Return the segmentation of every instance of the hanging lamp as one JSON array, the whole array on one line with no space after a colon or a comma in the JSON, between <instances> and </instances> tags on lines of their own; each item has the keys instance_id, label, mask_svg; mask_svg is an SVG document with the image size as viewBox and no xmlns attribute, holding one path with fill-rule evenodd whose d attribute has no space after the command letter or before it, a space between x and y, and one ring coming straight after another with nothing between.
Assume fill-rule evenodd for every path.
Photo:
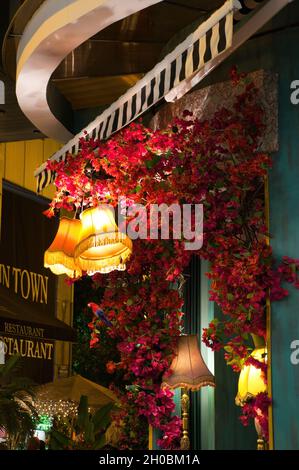
<instances>
[{"instance_id":1,"label":"hanging lamp","mask_svg":"<svg viewBox=\"0 0 299 470\"><path fill-rule=\"evenodd\" d=\"M249 401L260 393L267 391L267 384L266 386L264 375L262 370L253 364L249 364L242 367L239 377L238 386L238 392L235 401L236 405L243 406ZM267 444L265 441L262 428L258 416L256 416L254 420L256 431L258 436L257 441L257 450L267 450ZM266 345L262 347L258 347L254 349L250 356L254 359L264 364L267 364L267 350ZM256 411L262 418L263 414L259 408Z\"/></svg>"},{"instance_id":2,"label":"hanging lamp","mask_svg":"<svg viewBox=\"0 0 299 470\"><path fill-rule=\"evenodd\" d=\"M65 274L72 278L82 276L82 271L76 264L74 258L74 251L79 239L81 231L81 221L77 219L69 219L65 217L61 217L57 233L51 245L46 251L44 255L44 267L48 268L56 275Z\"/></svg>"},{"instance_id":3,"label":"hanging lamp","mask_svg":"<svg viewBox=\"0 0 299 470\"><path fill-rule=\"evenodd\" d=\"M190 446L189 431L189 411L190 403L188 390L196 391L205 386L210 386L215 387L215 378L208 368L203 359L198 342L197 335L183 335L178 338L176 354L170 366L171 374L164 374L162 381L162 387L167 386L174 389L177 388L182 388L181 402L182 420L183 433L180 444L182 450L189 450Z\"/></svg>"},{"instance_id":4,"label":"hanging lamp","mask_svg":"<svg viewBox=\"0 0 299 470\"><path fill-rule=\"evenodd\" d=\"M82 228L80 238L75 250L75 263L84 271L91 275L97 272L104 273L108 273L114 270L122 271L126 269L126 261L132 253L132 242L127 235L119 231L114 218L114 212L109 205L102 204L96 207L87 209L80 214Z\"/></svg>"},{"instance_id":5,"label":"hanging lamp","mask_svg":"<svg viewBox=\"0 0 299 470\"><path fill-rule=\"evenodd\" d=\"M238 392L235 401L238 406L243 406L250 398L254 397L260 393L267 391L267 386L264 379L262 370L256 367L252 364L250 364L242 367L239 377L238 386ZM251 355L252 358L262 363L266 363L267 351L265 347L255 348Z\"/></svg>"}]
</instances>

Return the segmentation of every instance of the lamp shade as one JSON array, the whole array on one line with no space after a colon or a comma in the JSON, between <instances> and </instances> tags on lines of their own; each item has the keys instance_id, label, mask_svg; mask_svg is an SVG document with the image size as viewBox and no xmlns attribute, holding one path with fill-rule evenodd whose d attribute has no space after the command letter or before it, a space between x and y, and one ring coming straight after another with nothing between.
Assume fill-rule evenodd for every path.
<instances>
[{"instance_id":1,"label":"lamp shade","mask_svg":"<svg viewBox=\"0 0 299 470\"><path fill-rule=\"evenodd\" d=\"M261 369L256 367L252 364L243 366L239 376L238 387L238 393L236 397L235 401L237 405L243 406L248 399L255 397L258 393L267 391L267 387L263 378L263 373ZM251 357L263 363L267 362L266 361L266 347L256 349L251 353Z\"/></svg>"},{"instance_id":2,"label":"lamp shade","mask_svg":"<svg viewBox=\"0 0 299 470\"><path fill-rule=\"evenodd\" d=\"M126 266L125 263L132 252L132 241L123 233L119 231L114 218L114 214L109 205L102 204L96 207L87 209L80 214L82 225L81 236L75 251L75 261L81 269L91 275L96 272L104 273L108 273L114 270L125 270Z\"/></svg>"},{"instance_id":3,"label":"lamp shade","mask_svg":"<svg viewBox=\"0 0 299 470\"><path fill-rule=\"evenodd\" d=\"M163 384L173 388L181 387L193 390L197 390L204 386L210 385L211 386L215 386L215 378L206 365L202 357L199 346L197 336L195 335L186 335L178 337L177 353L170 367L173 372L169 377L163 376Z\"/></svg>"},{"instance_id":4,"label":"lamp shade","mask_svg":"<svg viewBox=\"0 0 299 470\"><path fill-rule=\"evenodd\" d=\"M74 255L74 251L79 239L81 230L81 221L76 219L69 219L65 217L61 217L57 233L51 245L46 251L44 255L44 266L50 269L53 273L58 275L62 274L66 274L70 277L77 277L82 274L81 269L75 264Z\"/></svg>"}]
</instances>

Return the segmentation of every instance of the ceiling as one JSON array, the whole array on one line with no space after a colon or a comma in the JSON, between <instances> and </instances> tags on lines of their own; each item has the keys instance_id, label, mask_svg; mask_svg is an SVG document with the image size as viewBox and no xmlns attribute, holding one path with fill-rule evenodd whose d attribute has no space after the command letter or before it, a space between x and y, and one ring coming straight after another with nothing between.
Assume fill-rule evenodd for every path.
<instances>
[{"instance_id":1,"label":"ceiling","mask_svg":"<svg viewBox=\"0 0 299 470\"><path fill-rule=\"evenodd\" d=\"M176 34L195 21L199 22L202 15L208 15L223 4L223 0L166 0L141 11L113 24L89 39L65 58L52 75L51 82L69 102L72 109L78 112L91 108L105 107L113 102L130 87L134 84L159 61L167 49L168 44ZM19 42L26 25L43 0L11 0L16 11L12 16L12 5L7 17L6 33L3 40L2 61L5 75L1 74L6 83L6 104L0 108L0 141L18 140L40 138L42 134L31 124L18 107L14 92L14 83L16 71L16 53Z\"/></svg>"},{"instance_id":2,"label":"ceiling","mask_svg":"<svg viewBox=\"0 0 299 470\"><path fill-rule=\"evenodd\" d=\"M74 109L87 108L92 103L96 106L107 105L114 101L157 63L161 57L161 53L170 39L179 31L200 18L204 14L209 13L221 5L223 1L174 0L159 3L132 15L112 25L94 36L72 52L58 67L52 77L54 84L71 103Z\"/></svg>"},{"instance_id":3,"label":"ceiling","mask_svg":"<svg viewBox=\"0 0 299 470\"><path fill-rule=\"evenodd\" d=\"M43 137L43 135L25 116L19 108L15 93L15 83L6 75L0 71L0 78L5 84L5 104L0 106L0 143L3 142L21 140L29 140Z\"/></svg>"}]
</instances>

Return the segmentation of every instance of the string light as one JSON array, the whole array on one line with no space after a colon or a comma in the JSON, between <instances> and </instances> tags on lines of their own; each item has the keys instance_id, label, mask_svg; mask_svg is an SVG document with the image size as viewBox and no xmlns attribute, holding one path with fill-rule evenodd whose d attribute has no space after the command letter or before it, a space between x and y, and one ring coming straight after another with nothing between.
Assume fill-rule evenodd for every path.
<instances>
[{"instance_id":1,"label":"string light","mask_svg":"<svg viewBox=\"0 0 299 470\"><path fill-rule=\"evenodd\" d=\"M39 416L46 415L49 417L67 418L68 417L77 415L78 404L72 401L60 400L56 401L52 400L48 400L44 401L38 400L35 405L37 412Z\"/></svg>"}]
</instances>

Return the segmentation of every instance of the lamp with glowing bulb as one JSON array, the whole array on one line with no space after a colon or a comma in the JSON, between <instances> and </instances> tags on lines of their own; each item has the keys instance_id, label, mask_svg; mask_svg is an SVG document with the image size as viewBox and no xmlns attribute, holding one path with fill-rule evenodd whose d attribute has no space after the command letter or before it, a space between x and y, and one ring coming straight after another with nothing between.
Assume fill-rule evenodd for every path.
<instances>
[{"instance_id":1,"label":"lamp with glowing bulb","mask_svg":"<svg viewBox=\"0 0 299 470\"><path fill-rule=\"evenodd\" d=\"M244 365L240 372L238 384L238 391L237 395L235 399L235 403L239 406L244 406L248 400L256 396L260 393L267 391L267 386L264 379L263 375L263 371L259 368L255 367L252 363L248 365ZM250 356L254 359L262 363L266 363L267 351L266 347L264 346L262 347L258 347L254 349ZM258 435L257 444L257 450L265 450L266 446L264 439L263 439L261 427L256 417L255 420L255 425L256 431Z\"/></svg>"},{"instance_id":2,"label":"lamp with glowing bulb","mask_svg":"<svg viewBox=\"0 0 299 470\"><path fill-rule=\"evenodd\" d=\"M82 273L80 268L76 264L74 258L74 251L79 239L81 231L81 221L76 219L69 219L65 217L61 217L57 233L51 245L46 251L44 255L44 266L49 269L56 275L65 274L72 278L80 276Z\"/></svg>"},{"instance_id":3,"label":"lamp with glowing bulb","mask_svg":"<svg viewBox=\"0 0 299 470\"><path fill-rule=\"evenodd\" d=\"M189 398L188 391L190 390L195 391L204 386L210 386L215 387L215 379L213 375L209 370L204 361L201 354L198 342L197 335L183 335L178 338L177 350L176 355L170 367L173 373L169 376L164 375L163 379L162 386L167 386L174 389L179 387L182 388L181 405L182 410L183 432L181 440L181 450L187 450L190 448L189 429Z\"/></svg>"},{"instance_id":4,"label":"lamp with glowing bulb","mask_svg":"<svg viewBox=\"0 0 299 470\"><path fill-rule=\"evenodd\" d=\"M82 227L80 238L75 250L75 263L84 271L91 275L97 272L104 273L108 273L114 270L119 270L121 271L126 269L126 261L132 253L132 242L127 235L119 231L114 218L114 210L108 205L102 204L96 207L89 208L82 212L80 216Z\"/></svg>"}]
</instances>

